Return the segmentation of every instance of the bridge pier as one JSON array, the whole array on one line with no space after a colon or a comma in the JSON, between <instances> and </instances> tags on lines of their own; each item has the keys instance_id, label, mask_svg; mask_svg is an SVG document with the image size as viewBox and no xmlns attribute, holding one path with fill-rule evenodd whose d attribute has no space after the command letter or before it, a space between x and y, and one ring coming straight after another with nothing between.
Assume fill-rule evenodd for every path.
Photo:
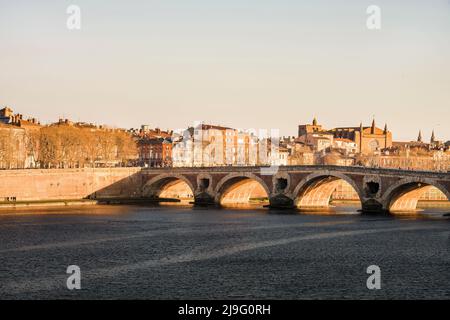
<instances>
[{"instance_id":1,"label":"bridge pier","mask_svg":"<svg viewBox=\"0 0 450 320\"><path fill-rule=\"evenodd\" d=\"M361 212L364 214L385 214L389 212L383 208L383 206L380 202L375 199L370 199L363 201L361 204Z\"/></svg>"},{"instance_id":2,"label":"bridge pier","mask_svg":"<svg viewBox=\"0 0 450 320\"><path fill-rule=\"evenodd\" d=\"M194 205L197 206L201 207L218 206L218 203L216 203L215 198L208 193L206 192L202 192L194 195Z\"/></svg>"},{"instance_id":3,"label":"bridge pier","mask_svg":"<svg viewBox=\"0 0 450 320\"><path fill-rule=\"evenodd\" d=\"M295 208L294 200L282 194L278 194L278 195L270 197L269 198L269 208L278 209L291 209Z\"/></svg>"}]
</instances>

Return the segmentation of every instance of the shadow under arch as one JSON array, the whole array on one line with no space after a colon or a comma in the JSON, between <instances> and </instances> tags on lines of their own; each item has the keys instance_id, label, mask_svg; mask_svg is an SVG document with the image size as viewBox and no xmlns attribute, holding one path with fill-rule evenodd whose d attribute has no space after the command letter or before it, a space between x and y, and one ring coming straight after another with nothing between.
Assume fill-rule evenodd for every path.
<instances>
[{"instance_id":1,"label":"shadow under arch","mask_svg":"<svg viewBox=\"0 0 450 320\"><path fill-rule=\"evenodd\" d=\"M327 171L311 173L303 179L295 188L293 192L294 206L302 210L312 210L328 208L330 207L330 203L331 197L340 182L344 181L350 185L357 195L361 204L364 197L362 192L360 189L352 179L346 175L339 172Z\"/></svg>"},{"instance_id":2,"label":"shadow under arch","mask_svg":"<svg viewBox=\"0 0 450 320\"><path fill-rule=\"evenodd\" d=\"M142 197L147 197L153 199L165 200L170 199L181 200L194 201L194 188L192 184L185 176L178 174L160 174L146 182L142 190Z\"/></svg>"},{"instance_id":3,"label":"shadow under arch","mask_svg":"<svg viewBox=\"0 0 450 320\"><path fill-rule=\"evenodd\" d=\"M426 178L416 178L418 179L405 178L390 186L385 192L382 197L382 202L385 209L392 213L399 213L404 212L409 213L417 211L417 205L421 196L433 187L441 191L447 198L450 202L450 192L443 186L437 182Z\"/></svg>"},{"instance_id":4,"label":"shadow under arch","mask_svg":"<svg viewBox=\"0 0 450 320\"><path fill-rule=\"evenodd\" d=\"M269 203L268 200L270 193L270 191L266 183L259 177L251 173L230 173L221 179L218 183L215 189L215 203L227 207L232 207L236 206L239 207L250 205L264 205Z\"/></svg>"}]
</instances>

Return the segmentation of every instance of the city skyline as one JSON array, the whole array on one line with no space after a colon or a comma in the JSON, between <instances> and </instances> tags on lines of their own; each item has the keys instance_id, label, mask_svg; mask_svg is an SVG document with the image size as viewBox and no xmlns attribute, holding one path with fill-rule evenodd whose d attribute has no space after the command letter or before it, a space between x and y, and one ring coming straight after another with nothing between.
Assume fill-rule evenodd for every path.
<instances>
[{"instance_id":1,"label":"city skyline","mask_svg":"<svg viewBox=\"0 0 450 320\"><path fill-rule=\"evenodd\" d=\"M17 112L9 106L0 106L0 108L10 108L12 112L23 117L24 120L30 120L44 126L54 124L63 121L69 121L76 123L90 124L92 125L115 129L132 130L138 130L145 127L149 128L165 130L169 132L179 133L191 127L194 127L202 123L215 126L222 126L225 128L240 130L247 132L253 132L254 129L256 133L260 131L270 133L272 129L279 130L276 128L251 128L247 127L241 128L236 127L231 124L214 123L203 121L196 121L191 124L186 124L183 128L166 127L162 128L146 123L142 123L134 127L129 128L121 126L111 125L107 123L97 123L87 119L76 119L78 120L62 117L46 122L41 122L40 119L32 115L25 115L21 112ZM432 139L439 140L445 142L450 140L446 137L440 136L438 132L434 129L429 134L420 128L417 133L408 140L401 140L405 142L409 142L418 141L420 136L420 141L426 142ZM400 141L391 130L388 123L383 124L376 122L375 116L371 121L371 123L366 123L362 121L357 125L349 123L350 125L340 127L321 123L325 129L323 130L328 131L337 128L348 128L353 127L357 128L361 125L366 128L370 127L375 124L378 128L386 128L393 133L394 141ZM307 120L299 122L297 126L301 123L307 124L311 124L318 121L319 117L315 116L311 122ZM293 137L298 136L296 132L290 135L278 135L281 137Z\"/></svg>"},{"instance_id":2,"label":"city skyline","mask_svg":"<svg viewBox=\"0 0 450 320\"><path fill-rule=\"evenodd\" d=\"M376 1L382 12L382 26L380 30L367 30L366 25L368 2L344 1L337 3L321 0L313 4L302 1L230 1L226 3L194 1L188 5L174 1L137 2L132 6L117 2L99 3L76 1L81 10L81 30L67 30L66 23L68 2L44 1L37 3L27 0L15 5L1 0L0 23L1 50L0 103L26 114L32 114L45 123L61 117L128 128L137 127L143 123L162 128L180 128L198 121L242 128L280 128L280 135L294 135L298 124L317 116L325 126L369 125L374 115L378 124L387 123L398 141L414 140L420 129L426 139L433 131L443 139L450 138L450 128L444 121L450 117L450 43L450 6L448 1L436 0L432 3L420 1Z\"/></svg>"}]
</instances>

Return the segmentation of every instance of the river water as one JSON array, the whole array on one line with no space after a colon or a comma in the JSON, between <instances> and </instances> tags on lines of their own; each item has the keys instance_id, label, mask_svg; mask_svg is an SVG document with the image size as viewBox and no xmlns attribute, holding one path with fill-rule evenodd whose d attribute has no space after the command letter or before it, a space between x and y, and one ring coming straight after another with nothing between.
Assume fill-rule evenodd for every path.
<instances>
[{"instance_id":1,"label":"river water","mask_svg":"<svg viewBox=\"0 0 450 320\"><path fill-rule=\"evenodd\" d=\"M356 207L340 206L330 212L309 214L261 209L206 209L177 206L88 206L78 207L1 211L0 219L0 299L116 299L359 299L450 299L450 218L443 216L449 209L439 209L416 216L368 216L358 214ZM81 273L81 290L68 290L66 286L67 275L66 270L69 265L79 266ZM365 284L369 276L366 272L369 265L378 265L381 271L381 290L369 290Z\"/></svg>"}]
</instances>

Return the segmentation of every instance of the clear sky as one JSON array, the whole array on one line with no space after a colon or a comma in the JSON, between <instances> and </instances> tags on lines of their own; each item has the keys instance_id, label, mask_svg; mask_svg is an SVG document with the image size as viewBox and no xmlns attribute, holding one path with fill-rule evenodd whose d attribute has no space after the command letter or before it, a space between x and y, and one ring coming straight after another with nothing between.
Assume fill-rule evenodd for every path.
<instances>
[{"instance_id":1,"label":"clear sky","mask_svg":"<svg viewBox=\"0 0 450 320\"><path fill-rule=\"evenodd\" d=\"M320 0L156 0L138 1L62 0L46 1L0 0L0 106L8 105L18 112L37 117L43 122L55 121L60 117L130 128L145 124L166 128L184 128L198 120L240 128L277 128L285 135L295 135L299 123L311 122L314 115L325 127L348 126L369 125L374 114L380 128L386 121L396 140L414 140L420 128L428 141L434 127L438 139L450 140L450 0L356 0L352 1ZM367 30L366 25L366 8L373 3L381 8L381 30ZM81 7L81 30L68 30L66 9L71 3Z\"/></svg>"}]
</instances>

